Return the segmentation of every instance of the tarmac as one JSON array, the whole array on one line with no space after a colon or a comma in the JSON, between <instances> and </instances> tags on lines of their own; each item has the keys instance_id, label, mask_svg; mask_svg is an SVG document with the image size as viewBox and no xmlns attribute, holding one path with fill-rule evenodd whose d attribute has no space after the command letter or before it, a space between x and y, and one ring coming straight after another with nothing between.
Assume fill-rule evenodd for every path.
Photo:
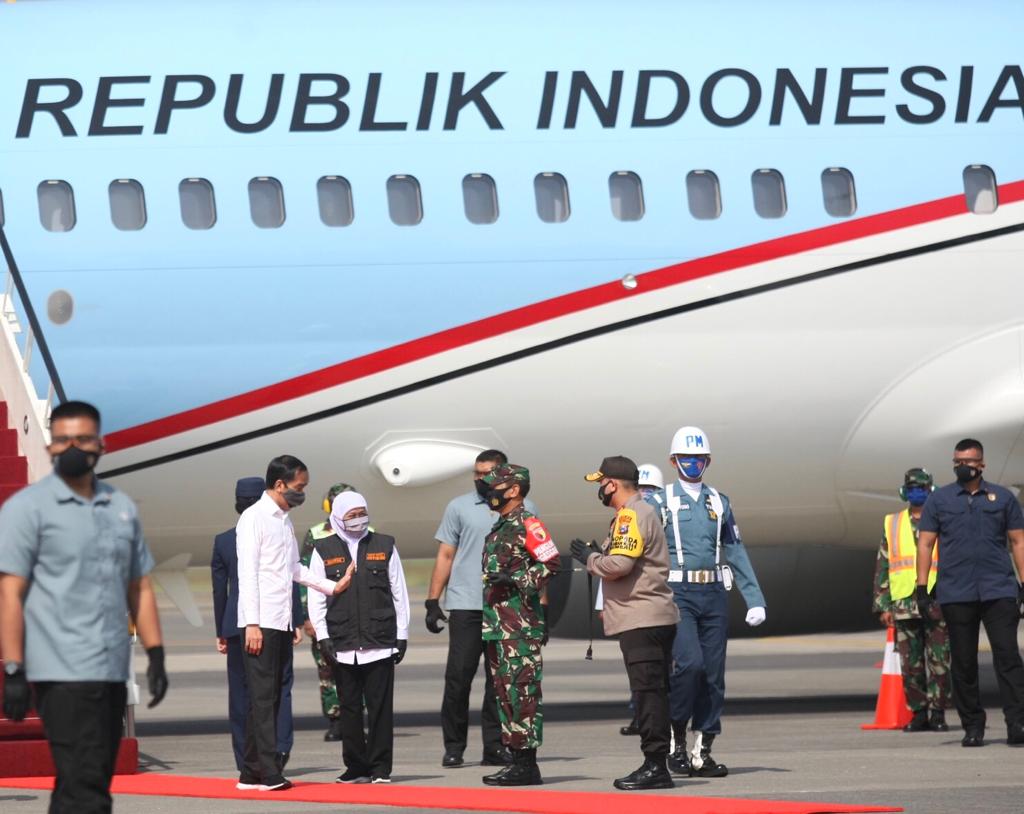
<instances>
[{"instance_id":1,"label":"tarmac","mask_svg":"<svg viewBox=\"0 0 1024 814\"><path fill-rule=\"evenodd\" d=\"M897 731L862 731L860 725L873 719L885 633L881 631L747 639L730 642L723 733L715 743L715 757L730 767L727 779L677 779L676 789L666 794L899 806L921 814L1020 813L1024 808L1024 748L1008 748L987 646L983 641L982 685L989 711L988 743L982 749L962 749L954 710L949 713L951 732L908 734ZM587 641L553 639L544 651L544 743L538 754L547 790L612 791L611 781L640 765L639 739L617 733L628 717L626 680L618 647L614 641L595 641L592 662L584 659ZM213 627L193 628L160 597L171 689L163 703L151 710L140 706L135 713L142 771L209 777L235 777L226 716L225 659L215 652ZM487 770L471 762L481 751L477 717L472 718L466 767L443 770L439 715L447 641L446 635L429 635L422 623L423 589L414 589L411 639L406 660L397 668L394 784L478 787ZM295 651L296 682L293 696L296 736L286 775L295 780L332 782L340 770L340 744L325 742L315 668L307 639ZM115 798L115 812L201 812L294 814L327 810L323 804L290 803L284 794L266 802L132 796ZM0 810L7 814L46 812L48 793L0 788ZM205 574L197 568L191 574L205 619L212 617ZM340 812L394 812L394 807L342 805ZM482 702L482 669L474 686L474 707ZM136 665L143 676L146 660L140 647ZM625 801L644 794L619 792Z\"/></svg>"}]
</instances>

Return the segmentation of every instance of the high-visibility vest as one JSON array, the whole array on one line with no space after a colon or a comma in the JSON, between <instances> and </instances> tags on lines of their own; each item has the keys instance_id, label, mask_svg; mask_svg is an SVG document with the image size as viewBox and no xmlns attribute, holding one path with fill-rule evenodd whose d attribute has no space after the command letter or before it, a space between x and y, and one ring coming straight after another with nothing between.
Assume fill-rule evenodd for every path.
<instances>
[{"instance_id":1,"label":"high-visibility vest","mask_svg":"<svg viewBox=\"0 0 1024 814\"><path fill-rule=\"evenodd\" d=\"M883 528L889 551L889 592L893 601L914 595L917 583L917 573L916 566L917 544L910 518L910 511L906 509L898 513L887 515L884 521ZM937 543L933 548L930 571L927 585L929 592L933 588L937 578L938 562Z\"/></svg>"}]
</instances>

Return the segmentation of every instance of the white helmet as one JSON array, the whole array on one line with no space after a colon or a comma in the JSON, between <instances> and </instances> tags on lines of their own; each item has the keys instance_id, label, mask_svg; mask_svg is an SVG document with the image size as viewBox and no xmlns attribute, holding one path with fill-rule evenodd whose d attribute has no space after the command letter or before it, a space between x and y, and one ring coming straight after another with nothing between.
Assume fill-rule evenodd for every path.
<instances>
[{"instance_id":1,"label":"white helmet","mask_svg":"<svg viewBox=\"0 0 1024 814\"><path fill-rule=\"evenodd\" d=\"M679 429L673 437L670 449L670 455L711 455L711 450L709 438L698 426L684 426Z\"/></svg>"},{"instance_id":2,"label":"white helmet","mask_svg":"<svg viewBox=\"0 0 1024 814\"><path fill-rule=\"evenodd\" d=\"M664 489L664 480L663 475L659 467L653 464L648 463L639 465L639 476L638 485L642 487L645 486L652 486L660 489Z\"/></svg>"}]
</instances>

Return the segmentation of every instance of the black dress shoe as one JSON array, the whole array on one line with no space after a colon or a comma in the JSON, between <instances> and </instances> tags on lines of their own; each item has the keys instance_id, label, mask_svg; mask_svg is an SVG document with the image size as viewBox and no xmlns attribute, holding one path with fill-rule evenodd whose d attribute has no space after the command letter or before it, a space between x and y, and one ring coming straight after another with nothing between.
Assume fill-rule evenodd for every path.
<instances>
[{"instance_id":1,"label":"black dress shoe","mask_svg":"<svg viewBox=\"0 0 1024 814\"><path fill-rule=\"evenodd\" d=\"M928 727L933 731L940 732L945 732L949 731L949 727L945 719L944 711L940 709L931 710Z\"/></svg>"},{"instance_id":2,"label":"black dress shoe","mask_svg":"<svg viewBox=\"0 0 1024 814\"><path fill-rule=\"evenodd\" d=\"M627 736L636 736L641 735L637 720L633 719L628 725L620 727L620 735Z\"/></svg>"},{"instance_id":3,"label":"black dress shoe","mask_svg":"<svg viewBox=\"0 0 1024 814\"><path fill-rule=\"evenodd\" d=\"M903 727L903 732L918 732L927 731L929 727L928 715L927 710L914 711L911 721Z\"/></svg>"},{"instance_id":4,"label":"black dress shoe","mask_svg":"<svg viewBox=\"0 0 1024 814\"><path fill-rule=\"evenodd\" d=\"M503 747L498 750L486 750L482 755L481 765L486 766L510 766L513 762L513 757L511 752L507 748Z\"/></svg>"},{"instance_id":5,"label":"black dress shoe","mask_svg":"<svg viewBox=\"0 0 1024 814\"><path fill-rule=\"evenodd\" d=\"M483 780L484 784L498 786L516 786L541 785L543 781L536 760L536 749L513 750L513 764L493 775L485 776Z\"/></svg>"},{"instance_id":6,"label":"black dress shoe","mask_svg":"<svg viewBox=\"0 0 1024 814\"><path fill-rule=\"evenodd\" d=\"M1014 746L1024 745L1024 722L1019 722L1008 727L1007 745Z\"/></svg>"},{"instance_id":7,"label":"black dress shoe","mask_svg":"<svg viewBox=\"0 0 1024 814\"><path fill-rule=\"evenodd\" d=\"M624 777L614 780L613 784L615 788L622 790L668 789L674 787L674 783L665 763L665 758L659 759L646 758L643 764L636 770Z\"/></svg>"},{"instance_id":8,"label":"black dress shoe","mask_svg":"<svg viewBox=\"0 0 1024 814\"><path fill-rule=\"evenodd\" d=\"M984 735L983 731L966 731L961 741L961 745L964 747L980 747L984 745Z\"/></svg>"},{"instance_id":9,"label":"black dress shoe","mask_svg":"<svg viewBox=\"0 0 1024 814\"><path fill-rule=\"evenodd\" d=\"M454 752L445 752L442 761L442 767L447 768L454 768L464 766L463 754Z\"/></svg>"}]
</instances>

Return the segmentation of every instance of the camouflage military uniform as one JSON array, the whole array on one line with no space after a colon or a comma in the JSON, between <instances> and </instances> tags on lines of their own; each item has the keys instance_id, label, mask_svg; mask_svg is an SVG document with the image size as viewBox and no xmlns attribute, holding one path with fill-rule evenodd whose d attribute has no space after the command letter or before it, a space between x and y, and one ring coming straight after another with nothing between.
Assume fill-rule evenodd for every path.
<instances>
[{"instance_id":1,"label":"camouflage military uniform","mask_svg":"<svg viewBox=\"0 0 1024 814\"><path fill-rule=\"evenodd\" d=\"M922 620L914 594L893 601L889 589L889 547L884 533L877 556L874 586L873 611L878 614L892 612L896 636L896 645L900 655L903 684L908 707L916 713L930 709L941 710L950 706L950 652L947 628L937 603L933 603L929 617ZM918 529L917 521L911 517L911 523L916 540Z\"/></svg>"},{"instance_id":2,"label":"camouflage military uniform","mask_svg":"<svg viewBox=\"0 0 1024 814\"><path fill-rule=\"evenodd\" d=\"M503 744L514 750L536 749L542 743L542 669L541 642L545 634L545 612L540 600L542 590L558 566L558 554L543 524L522 505L500 518L485 540L482 565L484 574L507 573L515 585L485 585L482 630L498 702ZM505 465L497 468L484 479L499 484L509 470L526 472L524 468Z\"/></svg>"}]
</instances>

